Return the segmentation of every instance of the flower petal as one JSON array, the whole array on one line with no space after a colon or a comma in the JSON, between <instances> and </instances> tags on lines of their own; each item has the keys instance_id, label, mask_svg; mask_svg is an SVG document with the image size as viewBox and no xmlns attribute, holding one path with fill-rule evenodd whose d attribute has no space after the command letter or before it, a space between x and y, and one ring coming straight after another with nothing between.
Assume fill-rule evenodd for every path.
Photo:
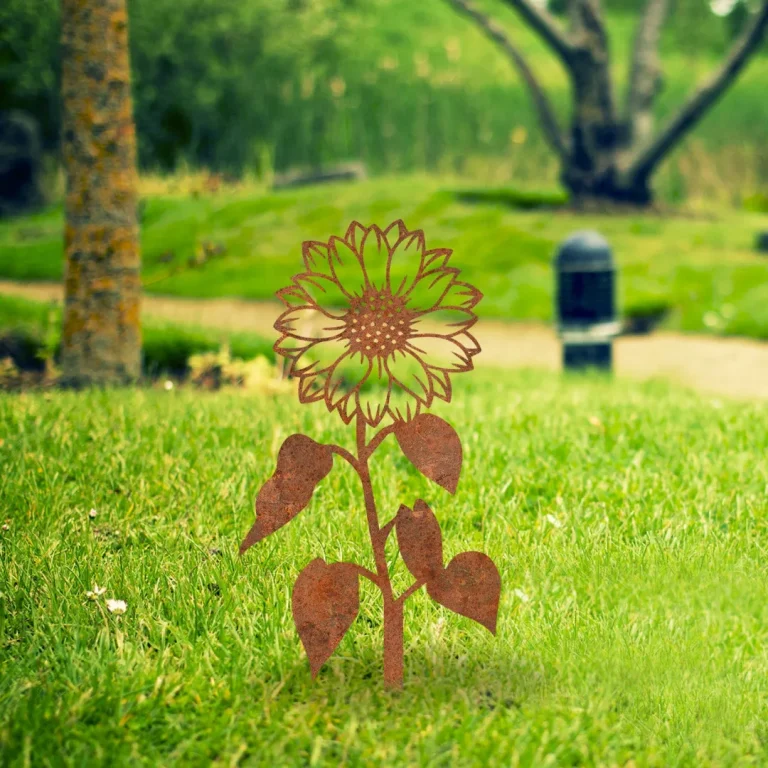
<instances>
[{"instance_id":1,"label":"flower petal","mask_svg":"<svg viewBox=\"0 0 768 768\"><path fill-rule=\"evenodd\" d=\"M298 339L313 341L334 338L339 335L346 329L346 325L342 319L331 317L311 306L288 309L279 317L275 324L275 329L284 334L288 334Z\"/></svg>"},{"instance_id":2,"label":"flower petal","mask_svg":"<svg viewBox=\"0 0 768 768\"><path fill-rule=\"evenodd\" d=\"M326 400L330 405L335 406L352 390L353 391L361 385L365 380L371 367L371 360L359 353L348 353L336 362L326 381Z\"/></svg>"},{"instance_id":3,"label":"flower petal","mask_svg":"<svg viewBox=\"0 0 768 768\"><path fill-rule=\"evenodd\" d=\"M358 222L357 221L353 221L348 228L345 234L344 241L351 245L353 250L358 254L362 253L361 243L368 229Z\"/></svg>"},{"instance_id":4,"label":"flower petal","mask_svg":"<svg viewBox=\"0 0 768 768\"><path fill-rule=\"evenodd\" d=\"M441 301L458 273L458 269L443 268L424 274L413 286L407 298L407 307L411 310L424 312L434 309Z\"/></svg>"},{"instance_id":5,"label":"flower petal","mask_svg":"<svg viewBox=\"0 0 768 768\"><path fill-rule=\"evenodd\" d=\"M387 283L387 267L390 255L390 248L386 238L378 226L374 225L368 230L363 238L361 248L362 259L368 285L378 291L383 290Z\"/></svg>"},{"instance_id":6,"label":"flower petal","mask_svg":"<svg viewBox=\"0 0 768 768\"><path fill-rule=\"evenodd\" d=\"M348 340L339 337L331 339L315 342L309 345L306 350L296 357L291 369L291 374L315 374L331 369L339 360L347 354Z\"/></svg>"},{"instance_id":7,"label":"flower petal","mask_svg":"<svg viewBox=\"0 0 768 768\"><path fill-rule=\"evenodd\" d=\"M306 293L306 292L296 285L291 285L291 286L281 289L276 292L277 297L289 308L300 306L304 306L310 303L310 298Z\"/></svg>"},{"instance_id":8,"label":"flower petal","mask_svg":"<svg viewBox=\"0 0 768 768\"><path fill-rule=\"evenodd\" d=\"M432 270L446 266L452 253L451 249L441 248L443 249L435 249L425 252L424 257L424 270Z\"/></svg>"},{"instance_id":9,"label":"flower petal","mask_svg":"<svg viewBox=\"0 0 768 768\"><path fill-rule=\"evenodd\" d=\"M477 320L477 316L470 312L458 309L445 309L440 306L436 309L419 315L413 327L416 333L435 334L449 336L468 330ZM419 329L422 323L431 323L433 328L423 330Z\"/></svg>"},{"instance_id":10,"label":"flower petal","mask_svg":"<svg viewBox=\"0 0 768 768\"><path fill-rule=\"evenodd\" d=\"M357 404L354 392L351 392L338 402L335 408L338 412L342 420L345 424L349 424L358 412Z\"/></svg>"},{"instance_id":11,"label":"flower petal","mask_svg":"<svg viewBox=\"0 0 768 768\"><path fill-rule=\"evenodd\" d=\"M299 378L299 399L301 403L313 403L324 399L325 389L325 377L322 375L310 375Z\"/></svg>"},{"instance_id":12,"label":"flower petal","mask_svg":"<svg viewBox=\"0 0 768 768\"><path fill-rule=\"evenodd\" d=\"M447 337L436 335L417 335L410 338L409 345L412 354L418 356L424 365L450 372L465 372L473 369L471 357L477 352L472 352L465 348L457 339L464 337L472 338L466 332L453 337Z\"/></svg>"},{"instance_id":13,"label":"flower petal","mask_svg":"<svg viewBox=\"0 0 768 768\"><path fill-rule=\"evenodd\" d=\"M424 234L420 231L409 234L396 245L390 257L387 273L387 279L391 292L396 295L406 294L413 286L419 275L424 252Z\"/></svg>"},{"instance_id":14,"label":"flower petal","mask_svg":"<svg viewBox=\"0 0 768 768\"><path fill-rule=\"evenodd\" d=\"M273 349L277 354L290 359L298 358L301 354L307 350L310 345L307 341L298 339L290 335L284 335L274 344Z\"/></svg>"},{"instance_id":15,"label":"flower petal","mask_svg":"<svg viewBox=\"0 0 768 768\"><path fill-rule=\"evenodd\" d=\"M332 275L329 260L328 244L317 241L305 241L302 245L302 251L304 262L308 271L315 274L320 274L332 279Z\"/></svg>"},{"instance_id":16,"label":"flower petal","mask_svg":"<svg viewBox=\"0 0 768 768\"><path fill-rule=\"evenodd\" d=\"M386 412L391 392L391 381L388 373L380 358L375 358L372 362L371 370L362 387L356 394L358 410L368 424L376 427Z\"/></svg>"},{"instance_id":17,"label":"flower petal","mask_svg":"<svg viewBox=\"0 0 768 768\"><path fill-rule=\"evenodd\" d=\"M434 369L428 369L429 371L431 382L435 397L443 400L446 402L450 402L452 394L452 388L449 376L445 371Z\"/></svg>"},{"instance_id":18,"label":"flower petal","mask_svg":"<svg viewBox=\"0 0 768 768\"><path fill-rule=\"evenodd\" d=\"M478 342L474 336L466 331L452 336L453 340L457 342L471 356L478 354L481 350Z\"/></svg>"},{"instance_id":19,"label":"flower petal","mask_svg":"<svg viewBox=\"0 0 768 768\"><path fill-rule=\"evenodd\" d=\"M418 400L414 400L406 395L402 397L391 399L388 407L388 411L394 420L399 421L410 421L421 412L421 404Z\"/></svg>"},{"instance_id":20,"label":"flower petal","mask_svg":"<svg viewBox=\"0 0 768 768\"><path fill-rule=\"evenodd\" d=\"M349 299L336 280L317 274L305 273L299 275L294 278L295 283L309 296L312 303L332 314L333 309L349 308Z\"/></svg>"},{"instance_id":21,"label":"flower petal","mask_svg":"<svg viewBox=\"0 0 768 768\"><path fill-rule=\"evenodd\" d=\"M398 350L388 357L385 362L386 368L394 384L410 394L428 407L433 397L428 373L421 361L415 355Z\"/></svg>"},{"instance_id":22,"label":"flower petal","mask_svg":"<svg viewBox=\"0 0 768 768\"><path fill-rule=\"evenodd\" d=\"M334 277L341 288L348 297L361 296L365 289L365 276L360 258L350 244L337 237L331 237L329 244L329 261Z\"/></svg>"},{"instance_id":23,"label":"flower petal","mask_svg":"<svg viewBox=\"0 0 768 768\"><path fill-rule=\"evenodd\" d=\"M384 231L384 234L388 241L391 247L393 247L409 233L407 228L403 220L398 219L387 227Z\"/></svg>"},{"instance_id":24,"label":"flower petal","mask_svg":"<svg viewBox=\"0 0 768 768\"><path fill-rule=\"evenodd\" d=\"M440 306L470 310L481 300L482 294L473 286L467 283L456 281L449 288L441 300Z\"/></svg>"}]
</instances>

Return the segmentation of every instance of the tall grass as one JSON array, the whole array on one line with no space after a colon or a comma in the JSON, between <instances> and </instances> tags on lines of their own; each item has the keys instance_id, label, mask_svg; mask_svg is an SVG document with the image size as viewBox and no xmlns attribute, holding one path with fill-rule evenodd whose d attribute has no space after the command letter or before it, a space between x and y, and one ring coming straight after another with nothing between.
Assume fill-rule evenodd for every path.
<instances>
[{"instance_id":1,"label":"tall grass","mask_svg":"<svg viewBox=\"0 0 768 768\"><path fill-rule=\"evenodd\" d=\"M278 116L280 130L272 154L275 170L361 158L373 173L412 171L455 173L499 183L557 184L558 161L544 143L526 92L518 83L473 85L457 74L442 78L439 84L401 75L396 78L379 74L369 83L345 85L343 94L330 98L323 93L302 97L300 93L286 91L283 113ZM656 179L660 196L671 203L698 197L731 203L768 186L768 143L757 128L768 124L768 101L765 97L768 67L759 61L668 160ZM672 83L658 110L659 126L669 119L690 89L682 80ZM549 90L566 126L570 95L563 84ZM322 135L313 136L313 127L321 125ZM339 78L327 87L341 89Z\"/></svg>"},{"instance_id":2,"label":"tall grass","mask_svg":"<svg viewBox=\"0 0 768 768\"><path fill-rule=\"evenodd\" d=\"M270 156L275 170L350 159L362 159L373 173L412 171L456 173L493 183L537 186L557 184L559 164L544 142L525 87L503 54L468 22L450 11L442 0L415 4L399 0L381 2L367 15L359 52L349 51L338 60L338 72L314 79L304 73L283 84L276 107L276 130ZM768 57L758 56L738 81L664 165L656 179L659 196L670 202L701 197L731 204L768 186L768 142L761 126L768 125ZM719 66L728 42L715 40L720 32L704 19L698 19L698 39L678 11L671 19L661 45L665 83L656 109L659 127L667 121L701 80ZM503 3L485 3L486 7L522 49L553 102L563 128L567 130L571 101L569 80L556 59ZM632 41L639 14L613 12L608 19L617 104L623 101Z\"/></svg>"}]
</instances>

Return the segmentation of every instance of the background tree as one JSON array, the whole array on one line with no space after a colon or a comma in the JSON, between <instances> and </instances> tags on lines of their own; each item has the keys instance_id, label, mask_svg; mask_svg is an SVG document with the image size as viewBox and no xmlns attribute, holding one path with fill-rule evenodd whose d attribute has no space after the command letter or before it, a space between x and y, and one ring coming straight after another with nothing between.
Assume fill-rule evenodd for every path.
<instances>
[{"instance_id":1,"label":"background tree","mask_svg":"<svg viewBox=\"0 0 768 768\"><path fill-rule=\"evenodd\" d=\"M654 131L654 106L662 85L662 75L658 50L661 33L669 10L670 0L648 0L637 29L630 70L630 81L623 109L617 105L612 76L609 45L601 0L566 0L567 28L535 0L504 0L542 39L559 59L568 74L572 92L572 107L569 133L563 131L550 101L521 51L501 27L469 0L447 0L459 11L471 19L507 54L527 85L546 139L561 160L561 181L576 200L595 199L643 205L652 202L650 180L661 162L680 141L704 116L734 82L753 54L757 52L768 27L768 0L763 0L748 21L718 70L689 97L661 130Z\"/></svg>"},{"instance_id":2,"label":"background tree","mask_svg":"<svg viewBox=\"0 0 768 768\"><path fill-rule=\"evenodd\" d=\"M138 237L135 133L133 124L126 7L125 0L62 0L62 84L63 124L62 151L67 183L65 243L65 306L62 336L62 380L69 385L120 383L135 379L140 374L140 258Z\"/></svg>"}]
</instances>

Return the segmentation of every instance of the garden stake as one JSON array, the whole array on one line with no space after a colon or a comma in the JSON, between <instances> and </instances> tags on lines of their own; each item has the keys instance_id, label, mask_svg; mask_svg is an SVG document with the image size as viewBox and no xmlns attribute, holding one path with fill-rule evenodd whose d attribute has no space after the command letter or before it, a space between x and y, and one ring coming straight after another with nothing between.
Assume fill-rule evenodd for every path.
<instances>
[{"instance_id":1,"label":"garden stake","mask_svg":"<svg viewBox=\"0 0 768 768\"><path fill-rule=\"evenodd\" d=\"M336 445L323 445L302 434L289 435L279 450L275 472L256 496L256 520L240 547L240 554L290 521L309 504L318 484L331 472L334 454L348 462L361 481L376 572L353 563L328 563L317 557L300 572L291 595L293 617L314 678L341 641L359 612L359 576L370 579L382 592L384 619L384 680L389 687L403 686L404 602L424 585L434 601L481 624L495 635L501 580L496 566L483 552L462 552L444 566L440 523L426 502L418 498L412 507L403 505L384 526L380 526L368 462L384 439L393 433L403 453L422 474L454 495L461 471L462 451L458 434L446 421L424 411L437 399L451 401L450 374L470 371L480 346L469 331L478 319L472 311L482 296L476 288L457 279L460 270L447 265L452 252L446 249L427 250L423 231L409 231L401 220L384 229L352 222L344 237L303 243L305 270L277 294L287 308L274 324L281 335L273 349L287 360L287 374L298 379L299 400L304 403L324 401L329 411L336 411L345 424L356 424L356 454ZM403 561L416 581L398 597L394 593L385 554L386 539L394 529ZM368 440L368 426L379 430Z\"/></svg>"}]
</instances>

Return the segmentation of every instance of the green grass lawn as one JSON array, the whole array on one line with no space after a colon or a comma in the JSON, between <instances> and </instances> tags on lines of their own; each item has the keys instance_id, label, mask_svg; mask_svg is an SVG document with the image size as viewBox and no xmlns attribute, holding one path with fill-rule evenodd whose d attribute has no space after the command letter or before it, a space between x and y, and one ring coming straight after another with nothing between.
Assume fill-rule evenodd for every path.
<instances>
[{"instance_id":1,"label":"green grass lawn","mask_svg":"<svg viewBox=\"0 0 768 768\"><path fill-rule=\"evenodd\" d=\"M552 317L553 276L551 262L557 244L575 229L598 228L614 245L619 271L620 306L626 313L661 303L673 307L667 324L671 328L768 338L768 260L752 250L757 231L768 228L768 215L722 209L711 217L666 218L645 216L580 216L567 212L521 211L498 204L459 203L451 192L466 185L422 177L400 177L349 185L337 185L280 193L241 192L199 197L152 197L147 200L143 224L144 275L150 292L187 297L237 296L252 299L268 299L302 268L300 243L305 239L324 239L343 232L352 219L383 224L402 217L409 226L424 228L430 245L451 247L466 279L480 287L486 297L479 307L480 315L507 319L546 321ZM62 212L57 208L39 215L0 223L0 278L27 280L62 279ZM184 264L205 240L225 245L226 253L202 267L161 280L174 264ZM159 261L172 253L171 264Z\"/></svg>"},{"instance_id":2,"label":"green grass lawn","mask_svg":"<svg viewBox=\"0 0 768 768\"><path fill-rule=\"evenodd\" d=\"M273 471L277 447L294 430L351 447L352 434L319 406L300 407L291 395L266 400L247 393L201 394L184 390L0 396L0 508L9 528L0 532L0 759L2 765L389 765L572 765L699 766L763 764L768 758L768 578L767 569L768 405L714 402L662 385L481 372L457 382L455 403L437 411L455 426L463 441L465 467L455 498L417 474L388 438L375 462L374 485L384 515L421 496L431 504L443 527L446 560L464 549L482 549L498 563L503 583L498 636L433 604L421 593L407 604L405 690L390 694L381 685L381 608L373 589L363 585L361 615L314 683L290 617L290 589L300 569L314 557L371 564L358 482L339 461L306 511L238 560L236 548L252 522L252 504L259 487ZM96 583L128 605L120 619L85 597ZM395 563L398 583L406 584L402 563Z\"/></svg>"}]
</instances>

